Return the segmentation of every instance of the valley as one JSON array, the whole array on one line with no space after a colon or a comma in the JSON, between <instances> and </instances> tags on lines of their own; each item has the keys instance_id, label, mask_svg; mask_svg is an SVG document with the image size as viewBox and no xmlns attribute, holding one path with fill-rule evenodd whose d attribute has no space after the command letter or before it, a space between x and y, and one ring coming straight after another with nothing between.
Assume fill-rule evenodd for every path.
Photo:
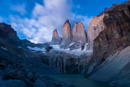
<instances>
[{"instance_id":1,"label":"valley","mask_svg":"<svg viewBox=\"0 0 130 87\"><path fill-rule=\"evenodd\" d=\"M130 87L130 1L120 4L115 4L110 8L105 10L101 14L97 16L92 18L89 25L87 32L82 22L75 22L73 29L69 20L66 20L63 26L62 32L62 36L60 36L56 28L52 33L52 40L49 42L37 44L33 43L26 39L22 40L17 36L17 32L13 29L11 25L3 23L0 23L0 87Z\"/></svg>"}]
</instances>

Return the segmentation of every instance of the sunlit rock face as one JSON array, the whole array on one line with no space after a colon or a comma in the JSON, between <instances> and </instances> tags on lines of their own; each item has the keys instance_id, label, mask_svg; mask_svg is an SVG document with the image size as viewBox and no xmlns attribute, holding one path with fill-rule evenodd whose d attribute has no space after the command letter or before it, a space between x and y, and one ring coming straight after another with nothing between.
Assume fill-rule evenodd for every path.
<instances>
[{"instance_id":1,"label":"sunlit rock face","mask_svg":"<svg viewBox=\"0 0 130 87\"><path fill-rule=\"evenodd\" d=\"M72 43L73 43L70 47L71 49L75 49L73 48L77 49L82 48L87 42L87 36L85 31L84 26L82 22L78 22L80 23L75 23L75 25L72 31Z\"/></svg>"},{"instance_id":2,"label":"sunlit rock face","mask_svg":"<svg viewBox=\"0 0 130 87\"><path fill-rule=\"evenodd\" d=\"M114 51L120 48L120 47L124 47L130 45L130 8L129 10L130 5L126 4L123 4L119 5L113 5L113 7L104 12L104 15L103 22L105 25L104 29L94 41L94 49L93 47L94 51L93 50L94 54L94 58L100 59L100 61L105 59L106 57L107 56L113 52Z\"/></svg>"},{"instance_id":3,"label":"sunlit rock face","mask_svg":"<svg viewBox=\"0 0 130 87\"><path fill-rule=\"evenodd\" d=\"M51 39L51 44L58 45L56 44L60 44L62 39L61 38L58 34L57 30L55 29L53 32L52 41Z\"/></svg>"},{"instance_id":4,"label":"sunlit rock face","mask_svg":"<svg viewBox=\"0 0 130 87\"><path fill-rule=\"evenodd\" d=\"M68 19L63 26L63 36L61 44L61 46L59 47L64 48L68 48L68 47L72 40L72 35L71 26Z\"/></svg>"},{"instance_id":5,"label":"sunlit rock face","mask_svg":"<svg viewBox=\"0 0 130 87\"><path fill-rule=\"evenodd\" d=\"M115 62L117 63L122 63L122 59L120 62L119 60L120 56L114 56L114 60L110 59L112 58L109 56L117 55L114 53L118 52L120 53L123 49L129 46L130 46L130 4L128 3L122 3L124 4L119 4L113 5L110 9L106 9L102 14L104 15L103 20L104 27L97 37L94 39L93 44L93 55L92 59L94 67L94 72L99 69L100 65L102 65L103 63L107 63L107 64L104 64L104 68L105 69L113 69L113 67L108 67L108 63L109 62L111 61L105 62L107 61L105 60L112 60L111 63L114 62L113 63L114 66ZM128 55L129 54L122 53L123 57L122 58L126 59ZM123 65L126 64L128 63L126 62L130 62L128 59L128 61L124 61L123 59ZM106 81L110 80L111 78L106 77L105 79L107 79ZM97 72L98 74L102 75L103 70L99 73ZM121 69L117 71L119 72L118 73L122 70ZM114 78L113 76L110 77ZM97 23L100 24L100 23L101 22ZM116 73L115 77L117 75ZM97 79L96 76L95 79ZM109 70L112 71L114 70ZM109 64L111 65L113 64Z\"/></svg>"},{"instance_id":6,"label":"sunlit rock face","mask_svg":"<svg viewBox=\"0 0 130 87\"><path fill-rule=\"evenodd\" d=\"M93 43L94 39L98 36L101 31L104 30L105 25L104 25L103 21L104 15L104 13L91 19L91 21L88 28L88 41L92 49L93 45Z\"/></svg>"}]
</instances>

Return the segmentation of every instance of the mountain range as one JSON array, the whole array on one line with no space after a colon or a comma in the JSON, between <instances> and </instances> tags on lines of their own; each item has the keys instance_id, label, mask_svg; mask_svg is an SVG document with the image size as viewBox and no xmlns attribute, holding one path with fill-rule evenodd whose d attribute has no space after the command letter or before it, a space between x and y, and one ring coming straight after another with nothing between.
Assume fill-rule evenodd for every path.
<instances>
[{"instance_id":1,"label":"mountain range","mask_svg":"<svg viewBox=\"0 0 130 87\"><path fill-rule=\"evenodd\" d=\"M100 81L106 82L115 87L130 87L130 1L120 4L114 4L111 8L107 9L99 15L91 19L87 33L82 22L75 23L73 29L71 29L71 25L68 19L64 24L63 27L62 37L60 37L56 28L52 33L52 39L49 43L37 44L32 43L27 40L20 40L17 35L17 33L11 26L4 23L0 23L0 87L19 87L17 86L24 87L78 87L75 85L66 83L56 80L49 76L49 74L59 74L63 73L70 74L83 74L87 78Z\"/></svg>"}]
</instances>

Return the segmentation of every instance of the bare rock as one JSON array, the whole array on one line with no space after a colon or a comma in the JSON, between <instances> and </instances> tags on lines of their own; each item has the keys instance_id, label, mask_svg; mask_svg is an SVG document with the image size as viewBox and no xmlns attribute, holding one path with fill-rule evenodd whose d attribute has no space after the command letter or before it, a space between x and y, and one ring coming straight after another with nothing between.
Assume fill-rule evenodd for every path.
<instances>
[{"instance_id":1,"label":"bare rock","mask_svg":"<svg viewBox=\"0 0 130 87\"><path fill-rule=\"evenodd\" d=\"M47 87L44 82L38 79L39 80L36 80L35 84L34 82L34 87Z\"/></svg>"},{"instance_id":2,"label":"bare rock","mask_svg":"<svg viewBox=\"0 0 130 87\"><path fill-rule=\"evenodd\" d=\"M82 22L78 22L80 23L75 23L75 25L72 31L72 37L73 35L72 41L73 45L69 48L74 49L78 49L83 47L81 46L84 46L87 42L87 36L85 31L84 26Z\"/></svg>"},{"instance_id":3,"label":"bare rock","mask_svg":"<svg viewBox=\"0 0 130 87\"><path fill-rule=\"evenodd\" d=\"M69 20L67 20L63 26L63 38L61 44L61 46L59 47L63 48L67 48L71 42L72 40L72 35L71 26L69 22Z\"/></svg>"},{"instance_id":4,"label":"bare rock","mask_svg":"<svg viewBox=\"0 0 130 87\"><path fill-rule=\"evenodd\" d=\"M130 5L125 4L121 4L121 5L114 6L113 8L104 13L103 24L104 22L105 26L104 29L94 41L94 48L93 46L94 51L93 52L94 58L99 59L99 63L104 60L105 60L106 57L118 49L122 47L125 47L130 45L130 12L129 7Z\"/></svg>"},{"instance_id":5,"label":"bare rock","mask_svg":"<svg viewBox=\"0 0 130 87\"><path fill-rule=\"evenodd\" d=\"M101 31L103 31L105 26L103 22L104 14L99 15L101 16L97 16L93 18L92 18L88 28L88 40L90 45L91 43L91 49L93 47L93 43L94 39L98 36Z\"/></svg>"},{"instance_id":6,"label":"bare rock","mask_svg":"<svg viewBox=\"0 0 130 87\"><path fill-rule=\"evenodd\" d=\"M55 29L53 32L52 41L51 39L51 44L60 44L62 39L61 38L58 34L57 30Z\"/></svg>"}]
</instances>

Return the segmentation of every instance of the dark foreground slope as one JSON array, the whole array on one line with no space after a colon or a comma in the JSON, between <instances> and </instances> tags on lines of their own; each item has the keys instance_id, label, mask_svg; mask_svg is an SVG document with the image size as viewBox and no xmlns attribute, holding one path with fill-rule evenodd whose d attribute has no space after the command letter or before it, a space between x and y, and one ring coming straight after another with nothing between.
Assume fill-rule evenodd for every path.
<instances>
[{"instance_id":1,"label":"dark foreground slope","mask_svg":"<svg viewBox=\"0 0 130 87\"><path fill-rule=\"evenodd\" d=\"M41 52L36 51L38 52L28 50L28 46L33 47L46 47L47 49L48 45L46 44L34 44L26 40L20 40L17 36L16 31L13 30L10 25L4 24L5 23L0 23L0 87L58 87L73 87L73 85L70 85L56 80L50 77L49 78L49 74L55 74L59 73L56 69L48 66L48 62L47 57Z\"/></svg>"}]
</instances>

